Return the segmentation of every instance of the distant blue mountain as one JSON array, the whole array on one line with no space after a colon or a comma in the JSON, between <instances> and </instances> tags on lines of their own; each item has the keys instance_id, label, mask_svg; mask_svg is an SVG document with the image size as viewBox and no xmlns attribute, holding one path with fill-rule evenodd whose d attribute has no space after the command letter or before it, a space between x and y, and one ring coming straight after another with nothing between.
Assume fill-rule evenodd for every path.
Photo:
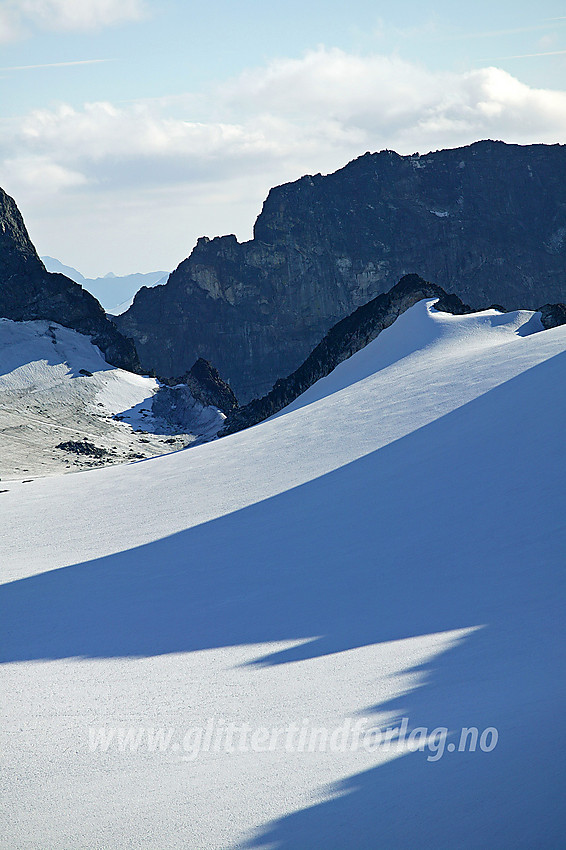
<instances>
[{"instance_id":1,"label":"distant blue mountain","mask_svg":"<svg viewBox=\"0 0 566 850\"><path fill-rule=\"evenodd\" d=\"M57 259L47 256L42 256L41 259L49 272L57 272L65 275L79 284L97 298L107 313L117 314L124 311L129 307L136 292L143 286L152 287L158 284L164 284L167 280L169 272L163 271L158 271L147 273L136 273L119 277L110 272L106 276L93 279L85 278L78 270L62 263Z\"/></svg>"}]
</instances>

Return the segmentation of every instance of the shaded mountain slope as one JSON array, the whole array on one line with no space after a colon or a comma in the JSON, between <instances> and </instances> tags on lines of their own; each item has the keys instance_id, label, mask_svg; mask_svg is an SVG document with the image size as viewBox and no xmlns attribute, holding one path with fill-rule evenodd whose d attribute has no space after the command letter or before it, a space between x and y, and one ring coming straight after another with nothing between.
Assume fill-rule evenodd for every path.
<instances>
[{"instance_id":1,"label":"shaded mountain slope","mask_svg":"<svg viewBox=\"0 0 566 850\"><path fill-rule=\"evenodd\" d=\"M96 299L78 284L61 274L49 274L40 260L27 232L23 219L14 200L0 189L0 316L17 321L30 320L44 320L53 321L91 337L93 342L103 351L107 360L116 366L133 371L139 370L139 361L132 341L124 337L106 317L103 309Z\"/></svg>"},{"instance_id":2,"label":"shaded mountain slope","mask_svg":"<svg viewBox=\"0 0 566 850\"><path fill-rule=\"evenodd\" d=\"M255 224L254 239L240 245L234 236L200 239L189 258L181 263L164 286L140 290L131 308L115 320L119 329L135 339L142 365L161 374L182 374L200 356L214 363L242 403L268 392L276 379L295 370L334 324L377 295L389 290L404 274L415 272L480 308L497 302L507 309L535 308L544 303L566 300L566 145L521 146L485 141L465 147L422 155L400 156L390 150L362 156L333 174L309 176L272 189Z\"/></svg>"}]
</instances>

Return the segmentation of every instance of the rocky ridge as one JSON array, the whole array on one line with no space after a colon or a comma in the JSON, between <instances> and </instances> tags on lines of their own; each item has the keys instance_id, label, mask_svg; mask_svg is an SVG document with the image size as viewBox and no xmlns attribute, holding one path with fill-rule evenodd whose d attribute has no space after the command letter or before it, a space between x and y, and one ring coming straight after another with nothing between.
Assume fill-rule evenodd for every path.
<instances>
[{"instance_id":1,"label":"rocky ridge","mask_svg":"<svg viewBox=\"0 0 566 850\"><path fill-rule=\"evenodd\" d=\"M330 374L337 365L363 348L394 322L405 311L422 299L437 297L436 309L458 315L474 312L455 295L449 295L440 287L414 274L403 277L388 293L380 295L336 324L328 333L300 367L288 377L277 380L271 391L261 399L255 399L229 416L220 436L230 434L258 423L281 410L297 398L318 380Z\"/></svg>"},{"instance_id":2,"label":"rocky ridge","mask_svg":"<svg viewBox=\"0 0 566 850\"><path fill-rule=\"evenodd\" d=\"M0 316L16 321L39 320L53 321L91 337L110 363L130 371L139 371L139 361L133 341L125 338L107 318L102 307L96 299L79 285L62 274L47 272L30 239L22 217L14 200L0 189Z\"/></svg>"},{"instance_id":3,"label":"rocky ridge","mask_svg":"<svg viewBox=\"0 0 566 850\"><path fill-rule=\"evenodd\" d=\"M462 148L402 157L391 151L363 155L333 174L308 176L272 189L255 224L253 240L240 244L234 236L200 239L190 256L182 262L165 285L139 291L130 310L115 319L120 331L134 338L143 367L167 375L183 374L199 356L212 361L243 403L268 391L276 379L295 370L335 323L395 284L405 274L415 271L481 309L498 302L506 309L536 309L542 303L566 300L566 145L509 145L485 140Z\"/></svg>"}]
</instances>

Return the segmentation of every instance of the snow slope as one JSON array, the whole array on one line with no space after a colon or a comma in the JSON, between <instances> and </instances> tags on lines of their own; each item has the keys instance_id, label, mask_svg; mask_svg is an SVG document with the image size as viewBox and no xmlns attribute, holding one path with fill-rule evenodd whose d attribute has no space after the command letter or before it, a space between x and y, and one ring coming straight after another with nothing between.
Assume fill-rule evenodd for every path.
<instances>
[{"instance_id":1,"label":"snow slope","mask_svg":"<svg viewBox=\"0 0 566 850\"><path fill-rule=\"evenodd\" d=\"M159 385L155 379L134 374L109 365L88 337L54 323L44 321L20 322L0 318L0 476L2 480L51 474L93 466L130 461L134 458L158 455L187 445L207 429L207 422L201 422L199 416L187 417L186 426L194 424L198 431L172 437L174 430L152 415L152 402ZM108 453L98 458L66 452L56 448L61 443L85 439ZM218 418L217 430L222 421L221 413L210 407L208 419Z\"/></svg>"},{"instance_id":2,"label":"snow slope","mask_svg":"<svg viewBox=\"0 0 566 850\"><path fill-rule=\"evenodd\" d=\"M562 805L566 784L557 726L565 696L563 599L566 543L565 442L566 327L541 332L536 313L485 313L456 317L436 312L429 300L416 305L371 343L274 419L229 438L135 464L10 485L0 496L3 532L0 545L4 706L2 805L9 848L319 848L555 848L562 845L566 817ZM432 762L426 752L354 749L338 752L286 752L278 741L268 752L200 752L195 759L183 745L184 732L212 720L272 729L313 725L335 730L348 719L383 728L406 719L409 729L446 727L449 743L458 742L461 728L497 729L497 746L490 752L447 752ZM172 744L164 751L89 750L89 728L171 728Z\"/></svg>"}]
</instances>

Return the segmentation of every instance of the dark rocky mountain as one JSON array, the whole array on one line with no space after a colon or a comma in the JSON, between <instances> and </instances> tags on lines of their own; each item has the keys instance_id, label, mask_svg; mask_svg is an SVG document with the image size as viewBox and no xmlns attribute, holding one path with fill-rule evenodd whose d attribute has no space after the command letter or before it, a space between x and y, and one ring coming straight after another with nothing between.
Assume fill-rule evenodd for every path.
<instances>
[{"instance_id":1,"label":"dark rocky mountain","mask_svg":"<svg viewBox=\"0 0 566 850\"><path fill-rule=\"evenodd\" d=\"M194 398L205 407L211 405L217 408L227 415L238 407L238 402L232 389L221 377L215 367L203 358L199 358L188 372L177 378L158 378L161 382L172 387L182 384L187 386Z\"/></svg>"},{"instance_id":2,"label":"dark rocky mountain","mask_svg":"<svg viewBox=\"0 0 566 850\"><path fill-rule=\"evenodd\" d=\"M481 308L498 302L507 309L529 308L566 299L566 145L520 146L485 140L463 148L403 157L391 151L364 155L329 176L315 175L272 189L256 222L253 240L240 244L234 236L199 240L190 257L181 263L165 285L139 291L132 307L115 321L123 333L134 338L143 367L167 375L184 373L199 356L212 361L243 402L267 392L277 378L294 371L333 324L377 295L389 290L402 275L416 271Z\"/></svg>"},{"instance_id":3,"label":"dark rocky mountain","mask_svg":"<svg viewBox=\"0 0 566 850\"><path fill-rule=\"evenodd\" d=\"M331 373L338 364L363 348L394 322L401 314L422 299L437 297L436 309L456 315L472 312L471 308L454 295L448 295L441 287L423 280L419 275L411 274L403 277L388 293L379 295L333 326L323 339L298 369L286 378L278 380L270 392L262 398L253 400L243 407L235 410L230 414L220 436L229 434L258 423L283 409L317 381Z\"/></svg>"},{"instance_id":4,"label":"dark rocky mountain","mask_svg":"<svg viewBox=\"0 0 566 850\"><path fill-rule=\"evenodd\" d=\"M0 189L0 316L18 321L43 319L56 322L90 336L103 353L108 361L114 365L133 371L139 370L139 362L133 341L125 338L107 318L99 302L78 284L61 274L52 274L46 271L29 237L22 217L14 200Z\"/></svg>"}]
</instances>

